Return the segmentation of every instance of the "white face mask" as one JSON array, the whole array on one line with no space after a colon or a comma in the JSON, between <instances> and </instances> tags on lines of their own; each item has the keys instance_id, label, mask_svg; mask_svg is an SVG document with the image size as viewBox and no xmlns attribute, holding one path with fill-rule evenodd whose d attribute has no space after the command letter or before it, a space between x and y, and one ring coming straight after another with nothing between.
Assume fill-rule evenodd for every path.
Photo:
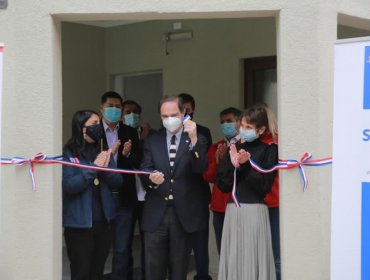
<instances>
[{"instance_id":1,"label":"white face mask","mask_svg":"<svg viewBox=\"0 0 370 280\"><path fill-rule=\"evenodd\" d=\"M166 129L172 133L176 131L182 124L181 119L180 119L176 117L167 117L162 120L163 124L163 125Z\"/></svg>"}]
</instances>

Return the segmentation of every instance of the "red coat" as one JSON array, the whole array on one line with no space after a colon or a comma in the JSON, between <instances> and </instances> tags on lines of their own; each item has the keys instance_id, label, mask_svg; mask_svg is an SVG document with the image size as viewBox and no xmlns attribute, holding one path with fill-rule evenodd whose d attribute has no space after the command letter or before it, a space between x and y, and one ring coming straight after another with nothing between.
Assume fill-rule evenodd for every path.
<instances>
[{"instance_id":1,"label":"red coat","mask_svg":"<svg viewBox=\"0 0 370 280\"><path fill-rule=\"evenodd\" d=\"M275 177L271 191L266 195L265 200L266 203L269 208L279 207L279 174L278 171ZM266 133L262 139L261 137L261 141L265 143L270 144L274 143L276 144L278 143L278 139L272 139L272 137L271 133Z\"/></svg>"},{"instance_id":2,"label":"red coat","mask_svg":"<svg viewBox=\"0 0 370 280\"><path fill-rule=\"evenodd\" d=\"M212 211L224 213L226 209L227 203L230 199L231 197L231 193L222 193L216 184L214 184L212 191L210 208ZM226 143L223 139L212 145L211 146L208 151L208 170L203 174L203 178L209 183L215 183L215 175L217 170L216 158L215 157L216 151L219 144L224 144Z\"/></svg>"}]
</instances>

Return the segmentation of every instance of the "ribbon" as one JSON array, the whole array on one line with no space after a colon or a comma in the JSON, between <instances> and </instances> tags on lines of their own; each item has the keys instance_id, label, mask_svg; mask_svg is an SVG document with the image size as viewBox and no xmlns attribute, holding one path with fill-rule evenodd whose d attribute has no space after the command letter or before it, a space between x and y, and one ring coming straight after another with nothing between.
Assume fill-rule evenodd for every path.
<instances>
[{"instance_id":1,"label":"ribbon","mask_svg":"<svg viewBox=\"0 0 370 280\"><path fill-rule=\"evenodd\" d=\"M249 161L252 168L259 172L264 174L272 172L278 170L292 169L298 167L300 172L301 177L303 182L303 192L307 191L308 183L308 179L305 173L303 166L322 166L332 164L332 157L329 157L320 159L312 160L312 155L309 153L304 153L301 157L299 161L297 160L287 160L279 159L278 164L271 168L267 169L261 167L257 164L250 158ZM236 167L234 173L234 179L232 191L232 198L234 203L236 207L240 208L240 204L236 196Z\"/></svg>"},{"instance_id":2,"label":"ribbon","mask_svg":"<svg viewBox=\"0 0 370 280\"><path fill-rule=\"evenodd\" d=\"M0 158L0 165L5 165L12 164L18 166L29 164L29 173L31 178L33 191L36 191L36 182L34 172L34 164L60 164L68 166L106 172L112 172L124 174L138 174L149 175L153 172L149 171L133 170L113 168L103 167L92 165L82 164L77 161L72 162L63 160L63 156L49 157L44 154L40 152L33 157L29 159L19 157L9 158ZM302 166L322 166L332 164L332 158L330 157L314 160L311 159L312 155L308 153L304 153L299 160L287 160L279 159L278 164L269 169L262 168L250 158L249 161L252 168L261 173L269 173L277 170L292 169L298 167L303 181L303 192L307 191L308 183L308 179ZM232 192L232 198L235 206L239 208L240 204L236 195L236 167L234 173L234 178Z\"/></svg>"},{"instance_id":3,"label":"ribbon","mask_svg":"<svg viewBox=\"0 0 370 280\"><path fill-rule=\"evenodd\" d=\"M153 172L147 171L133 170L113 168L103 167L93 165L83 164L79 163L75 161L72 162L63 160L63 156L49 157L44 154L40 152L33 157L29 159L19 157L9 158L0 158L0 165L7 165L12 164L17 166L21 166L29 164L29 172L31 177L32 185L32 190L36 192L36 182L34 172L34 164L60 164L68 166L99 171L108 172L120 173L125 174L139 174L148 175Z\"/></svg>"}]
</instances>

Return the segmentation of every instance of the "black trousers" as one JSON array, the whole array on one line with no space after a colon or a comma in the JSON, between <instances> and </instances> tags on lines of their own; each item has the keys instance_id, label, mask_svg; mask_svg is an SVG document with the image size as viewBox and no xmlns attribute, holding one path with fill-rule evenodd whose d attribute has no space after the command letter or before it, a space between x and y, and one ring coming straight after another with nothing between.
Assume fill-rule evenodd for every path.
<instances>
[{"instance_id":1,"label":"black trousers","mask_svg":"<svg viewBox=\"0 0 370 280\"><path fill-rule=\"evenodd\" d=\"M184 231L176 214L174 206L167 206L163 219L158 229L154 232L144 232L145 260L145 266L146 280L165 280L168 274L170 280L186 280L191 248L192 235Z\"/></svg>"},{"instance_id":2,"label":"black trousers","mask_svg":"<svg viewBox=\"0 0 370 280\"><path fill-rule=\"evenodd\" d=\"M225 213L213 211L213 224L215 235L217 249L220 256L221 246L222 236L223 226L225 215Z\"/></svg>"},{"instance_id":3,"label":"black trousers","mask_svg":"<svg viewBox=\"0 0 370 280\"><path fill-rule=\"evenodd\" d=\"M209 232L209 224L208 226L209 215L208 204L206 211L208 212L208 216L206 228L200 231L193 233L192 245L194 253L195 265L197 274L192 278L195 280L213 280L209 275L209 254L208 250Z\"/></svg>"},{"instance_id":4,"label":"black trousers","mask_svg":"<svg viewBox=\"0 0 370 280\"><path fill-rule=\"evenodd\" d=\"M93 223L93 227L89 229L71 228L65 228L64 233L68 256L70 261L71 280L99 280L103 279L104 265L109 253L111 243L110 232L108 223L102 222L104 223Z\"/></svg>"},{"instance_id":5,"label":"black trousers","mask_svg":"<svg viewBox=\"0 0 370 280\"><path fill-rule=\"evenodd\" d=\"M279 207L275 207L273 208L269 208L269 217L271 230L272 244L274 258L275 262L276 278L277 280L281 280L281 267L280 246L280 242L279 211Z\"/></svg>"},{"instance_id":6,"label":"black trousers","mask_svg":"<svg viewBox=\"0 0 370 280\"><path fill-rule=\"evenodd\" d=\"M135 207L133 216L133 220L132 231L133 229L132 236L133 236L135 228L136 223L137 221L139 226L140 232L140 242L141 240L140 249L140 262L141 262L140 266L141 270L141 274L140 278L141 280L145 280L145 262L144 237L144 233L141 229L142 214L143 212L144 201L138 201L135 205Z\"/></svg>"}]
</instances>

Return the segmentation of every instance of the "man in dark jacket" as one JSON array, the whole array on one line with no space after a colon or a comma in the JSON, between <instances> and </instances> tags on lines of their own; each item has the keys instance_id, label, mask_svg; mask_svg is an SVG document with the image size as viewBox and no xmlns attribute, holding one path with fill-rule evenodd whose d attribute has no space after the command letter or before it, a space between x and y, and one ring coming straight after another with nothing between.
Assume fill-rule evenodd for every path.
<instances>
[{"instance_id":1,"label":"man in dark jacket","mask_svg":"<svg viewBox=\"0 0 370 280\"><path fill-rule=\"evenodd\" d=\"M160 102L159 109L164 128L156 133L148 136L144 143L143 159L141 169L154 172L149 176L141 176L142 182L147 191L144 205L142 226L145 240L146 276L147 280L163 280L169 272L169 279L186 280L189 257L190 257L192 233L202 230L207 226L205 214L202 210L202 188L207 188L208 184L202 185L202 174L207 168L207 160L205 138L201 135L197 135L196 124L190 120L183 121L185 111L179 97L164 97Z\"/></svg>"},{"instance_id":2,"label":"man in dark jacket","mask_svg":"<svg viewBox=\"0 0 370 280\"><path fill-rule=\"evenodd\" d=\"M133 266L132 245L134 229L133 218L135 207L138 202L134 175L124 175L124 184L121 189L119 185L112 192L116 208L116 215L112 222L113 242L112 280L128 280L133 279ZM102 115L102 124L104 132L104 147L109 147L112 151L112 155L117 167L123 169L132 169L139 168L141 157L141 148L136 130L120 122L122 114L122 98L117 92L110 91L102 95L101 100L100 111Z\"/></svg>"},{"instance_id":3,"label":"man in dark jacket","mask_svg":"<svg viewBox=\"0 0 370 280\"><path fill-rule=\"evenodd\" d=\"M193 243L192 247L194 252L195 264L197 274L194 276L194 280L206 280L213 279L208 275L209 265L208 240L209 240L209 228L208 224L209 218L209 206L211 195L210 187L204 180L201 185L207 184L207 188L202 188L202 210L206 217L207 227L193 234ZM182 93L178 95L182 99L184 106L185 111L191 118L193 121L195 106L195 100L190 94ZM212 144L212 139L210 131L207 127L197 124L196 125L197 129L197 133L204 136L207 141L207 151Z\"/></svg>"}]
</instances>

